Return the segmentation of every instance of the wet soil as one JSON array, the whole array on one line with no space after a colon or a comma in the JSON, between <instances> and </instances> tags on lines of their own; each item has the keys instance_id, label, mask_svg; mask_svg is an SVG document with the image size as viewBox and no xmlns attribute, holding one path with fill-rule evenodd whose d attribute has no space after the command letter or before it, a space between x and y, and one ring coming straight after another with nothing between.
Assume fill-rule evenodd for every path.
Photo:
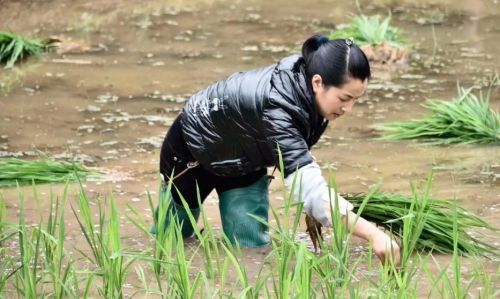
<instances>
[{"instance_id":1,"label":"wet soil","mask_svg":"<svg viewBox=\"0 0 500 299\"><path fill-rule=\"evenodd\" d=\"M303 40L314 33L328 33L358 11L354 4L322 1L312 6L309 1L197 1L165 3L161 1L0 1L0 28L42 37L55 36L65 40L64 53L52 53L39 60L30 60L15 70L0 70L1 91L0 100L0 156L36 157L38 150L57 157L75 158L89 165L124 174L104 182L85 182L84 187L90 198L95 199L113 192L122 215L128 214L127 204L134 206L151 222L147 191L157 195L159 146L169 126L190 94L234 72L268 65L291 53L297 53ZM433 165L441 168L436 175L433 192L436 197L458 199L462 205L473 210L493 225L500 227L500 218L497 214L500 207L500 152L498 146L422 146L412 142L379 142L370 126L379 122L417 118L427 113L421 105L427 98L450 99L455 96L457 80L465 86L484 86L485 79L500 69L497 53L500 45L500 10L496 1L464 1L423 1L417 5L410 1L380 1L370 5L361 0L361 8L364 14L385 14L389 8L393 16L393 24L402 28L411 47L408 65L402 66L374 66L368 94L360 100L351 114L331 124L313 152L321 166L333 165L340 192L364 192L381 180L384 191L410 194L409 182L425 179ZM27 220L36 223L48 210L48 196L51 188L55 194L62 194L62 186L41 185L39 208L31 196L31 188L22 188L26 198ZM122 220L123 242L130 246L146 246L150 243L124 216ZM9 221L16 221L18 216L18 189L2 189L7 202ZM76 248L84 245L77 223L67 216L68 238ZM217 199L213 194L206 202L205 208L215 228L220 228ZM271 204L276 207L283 205L280 182L276 179L271 186ZM492 94L492 108L500 110L500 92ZM262 252L248 251L249 260L262 260ZM489 261L485 270L497 271L499 261ZM71 191L73 201L79 186L73 185ZM493 235L490 241L499 244L500 236ZM443 264L450 263L449 257L439 257Z\"/></svg>"}]
</instances>

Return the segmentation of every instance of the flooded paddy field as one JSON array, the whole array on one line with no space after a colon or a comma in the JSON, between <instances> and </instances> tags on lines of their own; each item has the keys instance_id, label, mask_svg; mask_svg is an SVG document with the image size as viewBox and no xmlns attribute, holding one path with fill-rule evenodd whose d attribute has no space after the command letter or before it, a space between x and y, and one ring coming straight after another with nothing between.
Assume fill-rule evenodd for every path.
<instances>
[{"instance_id":1,"label":"flooded paddy field","mask_svg":"<svg viewBox=\"0 0 500 299\"><path fill-rule=\"evenodd\" d=\"M416 4L411 1L359 1L359 8L353 3L334 1L242 1L37 1L0 1L0 28L28 35L59 38L64 41L60 49L39 59L32 59L12 70L0 69L0 157L36 158L40 152L60 159L75 160L110 173L105 181L83 181L83 187L94 208L97 199L113 193L120 216L120 226L123 246L141 251L153 246L151 237L140 231L125 216L131 214L129 205L142 213L148 226L153 223L147 192L157 201L160 145L169 127L191 94L237 71L253 69L277 62L280 58L299 51L303 41L314 33L330 33L360 11L367 15L392 13L392 26L400 27L410 47L409 62L404 65L373 65L368 92L354 107L352 113L332 123L312 151L321 166L333 168L340 191L347 193L366 192L379 182L383 191L410 195L410 183L424 180L433 167L437 168L431 194L435 197L454 199L496 227L500 227L500 149L498 145L464 145L430 146L411 141L381 142L373 126L377 123L423 117L428 112L421 105L427 98L450 100L455 97L457 82L466 87L485 88L488 79L500 70L500 6L496 0L472 1L424 1ZM38 185L39 201L34 200L31 187L2 189L7 208L7 221L17 222L19 217L19 193L25 194L25 222L35 224L48 215L50 207L49 194L63 194L64 185ZM66 249L76 256L89 251L69 204L66 208ZM257 276L264 258L270 252L269 248L243 251L249 277ZM157 295L138 291L144 287L133 269L125 284L125 296L152 297ZM217 198L214 192L203 205L211 224L216 231L221 229ZM273 207L283 206L282 183L277 179L272 182L270 200ZM498 258L478 259L485 273L499 273L500 265ZM354 255L367 251L365 243L354 239L352 247ZM497 88L491 95L491 107L500 110L500 92ZM417 292L421 297L429 294L432 284L424 281ZM67 198L75 204L79 185L72 184ZM464 258L462 270L465 276L473 271L472 261ZM436 255L436 260L444 267L452 262L451 256ZM499 233L487 236L488 243L500 246ZM193 259L193 274L203 267L203 258ZM374 275L363 264L358 270L360 277ZM309 242L302 224L298 239ZM493 290L499 287L499 275L490 283ZM198 241L190 240L188 250L196 250ZM470 293L479 294L478 286L473 286ZM15 249L16 241L7 245Z\"/></svg>"}]
</instances>

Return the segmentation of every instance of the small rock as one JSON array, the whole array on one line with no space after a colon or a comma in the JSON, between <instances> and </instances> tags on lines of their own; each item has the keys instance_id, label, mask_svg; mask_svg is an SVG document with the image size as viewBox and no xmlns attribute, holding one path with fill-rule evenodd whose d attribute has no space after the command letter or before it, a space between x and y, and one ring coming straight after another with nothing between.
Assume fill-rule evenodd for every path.
<instances>
[{"instance_id":1,"label":"small rock","mask_svg":"<svg viewBox=\"0 0 500 299\"><path fill-rule=\"evenodd\" d=\"M165 62L161 61L157 61L155 62L151 65L156 67L160 66L164 66L165 64Z\"/></svg>"},{"instance_id":2,"label":"small rock","mask_svg":"<svg viewBox=\"0 0 500 299\"><path fill-rule=\"evenodd\" d=\"M412 74L404 74L399 78L404 79L422 79L426 77L422 75Z\"/></svg>"},{"instance_id":3,"label":"small rock","mask_svg":"<svg viewBox=\"0 0 500 299\"><path fill-rule=\"evenodd\" d=\"M78 131L86 131L88 133L92 133L95 128L95 126L93 125L83 125L77 128Z\"/></svg>"},{"instance_id":4,"label":"small rock","mask_svg":"<svg viewBox=\"0 0 500 299\"><path fill-rule=\"evenodd\" d=\"M259 47L256 45L251 45L249 46L245 46L241 48L242 51L249 52L255 52L259 51Z\"/></svg>"},{"instance_id":5,"label":"small rock","mask_svg":"<svg viewBox=\"0 0 500 299\"><path fill-rule=\"evenodd\" d=\"M97 107L98 106L89 105L86 110L89 112L97 112L101 111L101 108Z\"/></svg>"},{"instance_id":6,"label":"small rock","mask_svg":"<svg viewBox=\"0 0 500 299\"><path fill-rule=\"evenodd\" d=\"M427 80L423 80L422 82L428 84L435 84L439 83L439 81L435 79L425 79Z\"/></svg>"},{"instance_id":7,"label":"small rock","mask_svg":"<svg viewBox=\"0 0 500 299\"><path fill-rule=\"evenodd\" d=\"M101 146L109 146L114 145L118 143L118 141L107 141L109 142L104 142L99 145Z\"/></svg>"},{"instance_id":8,"label":"small rock","mask_svg":"<svg viewBox=\"0 0 500 299\"><path fill-rule=\"evenodd\" d=\"M103 95L101 95L97 96L97 98L96 102L99 103L116 102L119 98L118 96L107 94Z\"/></svg>"}]
</instances>

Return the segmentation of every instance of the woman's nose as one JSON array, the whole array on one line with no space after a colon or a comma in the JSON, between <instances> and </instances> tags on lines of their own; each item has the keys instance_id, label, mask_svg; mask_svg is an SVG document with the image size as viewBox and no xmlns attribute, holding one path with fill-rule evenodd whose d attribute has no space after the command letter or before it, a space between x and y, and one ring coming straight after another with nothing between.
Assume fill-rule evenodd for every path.
<instances>
[{"instance_id":1,"label":"woman's nose","mask_svg":"<svg viewBox=\"0 0 500 299\"><path fill-rule=\"evenodd\" d=\"M352 108L354 104L354 100L352 100L350 101L343 106L342 109L345 113L346 112L350 113L352 110Z\"/></svg>"}]
</instances>

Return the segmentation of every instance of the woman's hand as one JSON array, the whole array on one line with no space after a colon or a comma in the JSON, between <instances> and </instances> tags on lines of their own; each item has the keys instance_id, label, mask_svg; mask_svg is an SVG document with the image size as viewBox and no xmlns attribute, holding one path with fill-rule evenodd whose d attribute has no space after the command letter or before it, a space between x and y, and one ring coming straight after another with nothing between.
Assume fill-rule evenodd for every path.
<instances>
[{"instance_id":1,"label":"woman's hand","mask_svg":"<svg viewBox=\"0 0 500 299\"><path fill-rule=\"evenodd\" d=\"M391 263L394 262L394 266L398 269L400 265L401 261L401 251L399 245L392 239L386 234L376 228L379 232L372 240L373 251L383 264L387 262Z\"/></svg>"},{"instance_id":2,"label":"woman's hand","mask_svg":"<svg viewBox=\"0 0 500 299\"><path fill-rule=\"evenodd\" d=\"M347 218L347 225L354 235L372 242L374 252L383 264L386 262L393 263L397 270L401 262L401 251L399 245L385 233L379 229L373 224L361 217L355 222L357 215L350 211Z\"/></svg>"}]
</instances>

